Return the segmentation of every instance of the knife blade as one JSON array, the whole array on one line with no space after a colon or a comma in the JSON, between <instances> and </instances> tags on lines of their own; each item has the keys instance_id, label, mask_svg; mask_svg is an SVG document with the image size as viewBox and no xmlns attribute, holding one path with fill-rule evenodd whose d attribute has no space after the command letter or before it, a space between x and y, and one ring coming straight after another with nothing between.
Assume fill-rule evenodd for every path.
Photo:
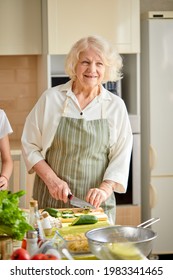
<instances>
[{"instance_id":1,"label":"knife blade","mask_svg":"<svg viewBox=\"0 0 173 280\"><path fill-rule=\"evenodd\" d=\"M69 201L70 199L70 204L77 207L82 208L88 207L89 208L95 209L95 207L91 204L74 196L74 195L70 193L68 196Z\"/></svg>"}]
</instances>

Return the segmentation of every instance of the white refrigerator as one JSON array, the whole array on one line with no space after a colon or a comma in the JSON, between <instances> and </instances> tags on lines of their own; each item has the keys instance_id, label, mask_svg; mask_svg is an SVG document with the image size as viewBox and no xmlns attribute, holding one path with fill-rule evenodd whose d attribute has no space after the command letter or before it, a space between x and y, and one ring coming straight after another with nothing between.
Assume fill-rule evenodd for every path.
<instances>
[{"instance_id":1,"label":"white refrigerator","mask_svg":"<svg viewBox=\"0 0 173 280\"><path fill-rule=\"evenodd\" d=\"M141 151L141 156L142 160L141 164L142 188L142 219L145 220L151 217L160 217L160 221L153 225L152 228L158 235L154 242L153 250L153 254L173 254L173 12L165 13L150 12L147 17L141 21Z\"/></svg>"}]
</instances>

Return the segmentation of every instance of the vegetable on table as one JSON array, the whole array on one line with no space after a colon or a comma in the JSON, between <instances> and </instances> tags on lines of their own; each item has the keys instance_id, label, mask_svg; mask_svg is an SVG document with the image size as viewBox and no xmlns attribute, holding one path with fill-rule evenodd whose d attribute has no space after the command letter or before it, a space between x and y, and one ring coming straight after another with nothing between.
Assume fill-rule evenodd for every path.
<instances>
[{"instance_id":1,"label":"vegetable on table","mask_svg":"<svg viewBox=\"0 0 173 280\"><path fill-rule=\"evenodd\" d=\"M67 209L69 210L63 210L61 214L61 217L65 219L66 218L74 218L75 217L74 214L73 210Z\"/></svg>"},{"instance_id":2,"label":"vegetable on table","mask_svg":"<svg viewBox=\"0 0 173 280\"><path fill-rule=\"evenodd\" d=\"M48 208L43 209L42 214L44 212L48 212L49 215L55 218L61 217L61 211L60 213L57 209L51 208L48 207Z\"/></svg>"},{"instance_id":3,"label":"vegetable on table","mask_svg":"<svg viewBox=\"0 0 173 280\"><path fill-rule=\"evenodd\" d=\"M94 224L98 222L98 218L97 217L93 215L85 214L86 215L81 215L74 220L71 224L71 226L78 225L90 224Z\"/></svg>"},{"instance_id":4,"label":"vegetable on table","mask_svg":"<svg viewBox=\"0 0 173 280\"><path fill-rule=\"evenodd\" d=\"M60 211L54 208L48 208L50 207L46 208L43 210L42 209L42 213L45 212L46 212L51 216L55 218L60 218L58 217L67 218L72 218L74 217L74 213L73 210L64 210Z\"/></svg>"},{"instance_id":5,"label":"vegetable on table","mask_svg":"<svg viewBox=\"0 0 173 280\"><path fill-rule=\"evenodd\" d=\"M92 212L91 209L92 208L86 207L82 210L83 215L84 214L87 214L91 212Z\"/></svg>"},{"instance_id":6,"label":"vegetable on table","mask_svg":"<svg viewBox=\"0 0 173 280\"><path fill-rule=\"evenodd\" d=\"M23 239L26 232L33 229L31 225L27 222L26 213L22 210L19 207L19 201L20 197L24 195L26 191L22 190L14 193L12 193L6 190L2 190L4 191L0 191L0 235L7 236L8 236L15 240L21 240Z\"/></svg>"}]
</instances>

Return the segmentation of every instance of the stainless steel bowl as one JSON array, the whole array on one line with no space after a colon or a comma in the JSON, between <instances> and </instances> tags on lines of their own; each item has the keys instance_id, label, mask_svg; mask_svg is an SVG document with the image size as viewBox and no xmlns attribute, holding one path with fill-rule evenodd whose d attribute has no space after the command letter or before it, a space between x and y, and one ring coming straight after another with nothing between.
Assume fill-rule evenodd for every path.
<instances>
[{"instance_id":1,"label":"stainless steel bowl","mask_svg":"<svg viewBox=\"0 0 173 280\"><path fill-rule=\"evenodd\" d=\"M149 255L152 250L153 241L158 236L155 232L150 229L138 227L126 226L108 226L110 227L99 228L91 230L85 233L88 240L90 250L97 258L102 259L119 259L123 258L123 254L127 256L127 250L123 252L123 248L122 246L121 256L119 256L120 252L120 247L119 245L118 250L116 253L117 244L121 244L125 245L124 248L128 249L129 255L130 256L133 249L136 248L138 252L142 255L146 257ZM133 257L136 258L136 255ZM132 257L131 255L131 259L133 259Z\"/></svg>"}]
</instances>

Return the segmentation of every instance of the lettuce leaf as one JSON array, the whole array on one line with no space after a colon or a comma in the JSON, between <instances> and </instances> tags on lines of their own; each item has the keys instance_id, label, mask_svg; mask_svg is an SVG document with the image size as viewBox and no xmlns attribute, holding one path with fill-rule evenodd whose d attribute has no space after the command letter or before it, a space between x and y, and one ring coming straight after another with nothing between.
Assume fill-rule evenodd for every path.
<instances>
[{"instance_id":1,"label":"lettuce leaf","mask_svg":"<svg viewBox=\"0 0 173 280\"><path fill-rule=\"evenodd\" d=\"M22 190L16 193L12 193L6 190L2 191L0 191L0 235L7 235L12 238L16 240L22 240L24 236L27 231L33 229L32 227L27 221L26 215L24 211L19 208L19 202L20 197L24 195L26 191Z\"/></svg>"}]
</instances>

